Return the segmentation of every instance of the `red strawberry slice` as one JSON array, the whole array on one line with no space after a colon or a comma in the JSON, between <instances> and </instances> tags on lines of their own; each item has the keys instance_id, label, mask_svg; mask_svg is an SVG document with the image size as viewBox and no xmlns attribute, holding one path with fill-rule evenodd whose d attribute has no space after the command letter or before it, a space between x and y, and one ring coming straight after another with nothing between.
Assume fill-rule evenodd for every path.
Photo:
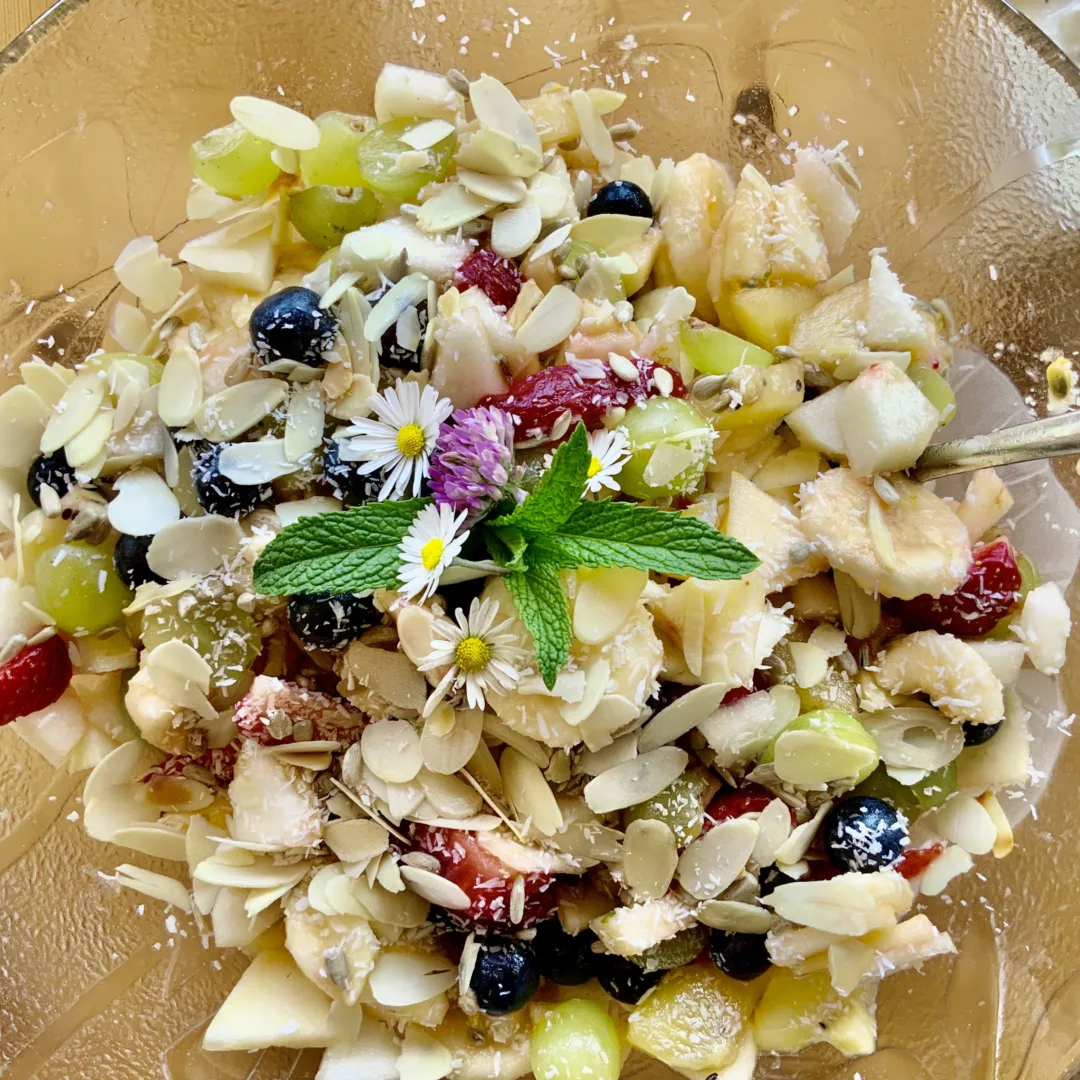
<instances>
[{"instance_id":1,"label":"red strawberry slice","mask_svg":"<svg viewBox=\"0 0 1080 1080\"><path fill-rule=\"evenodd\" d=\"M638 401L660 393L652 374L660 366L650 359L633 357L640 376L633 382L627 382L616 375L607 364L599 365L603 373L600 378L588 378L570 365L549 367L515 382L505 394L487 396L481 400L480 405L499 408L515 416L518 440L546 436L567 410L574 421L582 420L590 430L599 427L607 413L615 407L628 408ZM672 396L685 397L685 387L678 372L664 368L671 377L673 385Z\"/></svg>"},{"instance_id":2,"label":"red strawberry slice","mask_svg":"<svg viewBox=\"0 0 1080 1080\"><path fill-rule=\"evenodd\" d=\"M69 686L72 676L72 665L66 640L57 634L37 644L25 646L16 656L0 668L0 727L19 718L42 710L56 702Z\"/></svg>"},{"instance_id":3,"label":"red strawberry slice","mask_svg":"<svg viewBox=\"0 0 1080 1080\"><path fill-rule=\"evenodd\" d=\"M337 740L347 745L360 738L364 714L342 698L303 688L297 684L273 677L260 675L255 678L249 691L236 705L234 715L239 732L263 745L278 745L286 742L316 740Z\"/></svg>"},{"instance_id":4,"label":"red strawberry slice","mask_svg":"<svg viewBox=\"0 0 1080 1080\"><path fill-rule=\"evenodd\" d=\"M944 845L940 843L935 843L919 848L910 848L904 851L899 860L892 869L909 881L925 871L944 849Z\"/></svg>"},{"instance_id":5,"label":"red strawberry slice","mask_svg":"<svg viewBox=\"0 0 1080 1080\"><path fill-rule=\"evenodd\" d=\"M524 916L515 928L524 929L552 916L557 908L557 896L552 887L554 879L549 873L537 872L520 875L508 868L496 857L480 847L474 834L464 831L413 824L412 837L416 850L432 855L440 862L440 875L461 888L472 901L467 910L449 912L450 918L467 929L510 928L510 899L515 878L523 876L525 884Z\"/></svg>"},{"instance_id":6,"label":"red strawberry slice","mask_svg":"<svg viewBox=\"0 0 1080 1080\"><path fill-rule=\"evenodd\" d=\"M197 754L171 755L150 770L141 780L145 783L151 783L160 777L186 777L203 782L215 782L221 786L226 786L232 781L241 743L238 739L224 747L205 750Z\"/></svg>"},{"instance_id":7,"label":"red strawberry slice","mask_svg":"<svg viewBox=\"0 0 1080 1080\"><path fill-rule=\"evenodd\" d=\"M480 248L468 256L455 273L454 285L462 292L472 286L477 286L488 296L492 303L508 309L513 305L524 282L524 278L512 262L499 256L491 248Z\"/></svg>"},{"instance_id":8,"label":"red strawberry slice","mask_svg":"<svg viewBox=\"0 0 1080 1080\"><path fill-rule=\"evenodd\" d=\"M736 789L723 788L715 794L706 807L703 833L709 831L712 827L720 822L740 817L748 813L760 813L777 797L765 788L756 784L748 783ZM793 810L791 815L793 827L796 822Z\"/></svg>"},{"instance_id":9,"label":"red strawberry slice","mask_svg":"<svg viewBox=\"0 0 1080 1080\"><path fill-rule=\"evenodd\" d=\"M1005 538L998 538L989 543L975 546L972 552L973 562L966 579L955 591L936 597L921 595L909 601L896 601L891 606L893 612L902 622L906 631L932 629L962 637L979 637L991 632L998 622L1014 609L1020 597L1021 574L1010 544Z\"/></svg>"}]
</instances>

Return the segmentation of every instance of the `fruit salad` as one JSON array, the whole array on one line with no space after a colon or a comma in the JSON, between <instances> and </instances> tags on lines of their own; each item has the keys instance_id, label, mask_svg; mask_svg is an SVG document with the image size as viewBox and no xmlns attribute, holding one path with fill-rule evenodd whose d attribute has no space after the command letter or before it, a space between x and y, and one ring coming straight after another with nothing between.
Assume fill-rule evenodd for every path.
<instances>
[{"instance_id":1,"label":"fruit salad","mask_svg":"<svg viewBox=\"0 0 1080 1080\"><path fill-rule=\"evenodd\" d=\"M1011 494L993 470L976 473L956 500L907 474L957 406L947 381L955 336L947 304L910 296L882 251L850 251L859 182L841 147L791 146L785 167L651 156L618 91L550 85L520 101L497 79L384 66L369 116L336 111L312 118L273 100L235 97L231 121L193 143L184 246L165 252L151 236L132 239L114 263L120 288L101 349L54 364L33 358L0 400L5 549L0 589L0 722L59 769L86 773L82 818L114 882L188 915L209 943L243 951L251 962L202 1034L208 1051L322 1048L321 1078L616 1080L633 1050L696 1080L750 1080L761 1054L793 1054L822 1041L851 1058L875 1050L875 994L882 978L957 951L918 903L1014 845L1005 805L1030 776L1028 715L1013 688L1024 667L1057 673L1071 625L1065 600L1007 536Z\"/></svg>"}]
</instances>

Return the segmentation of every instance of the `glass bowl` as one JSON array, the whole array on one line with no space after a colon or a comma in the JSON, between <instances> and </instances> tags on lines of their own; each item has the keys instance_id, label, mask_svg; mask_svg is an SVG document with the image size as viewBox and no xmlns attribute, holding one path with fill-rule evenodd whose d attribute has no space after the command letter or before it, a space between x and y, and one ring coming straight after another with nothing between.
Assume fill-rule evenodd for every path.
<instances>
[{"instance_id":1,"label":"glass bowl","mask_svg":"<svg viewBox=\"0 0 1080 1080\"><path fill-rule=\"evenodd\" d=\"M116 282L110 265L133 236L152 233L173 254L182 241L189 143L226 118L230 96L247 92L298 103L311 115L333 107L362 112L383 59L438 69L486 70L526 94L550 80L612 83L629 95L625 111L646 125L640 144L656 157L703 150L737 165L746 159L776 167L788 140L846 141L863 180L862 212L850 251L883 246L913 292L949 298L965 337L995 360L998 371L972 352L959 371L962 428L972 432L1025 417L1045 402L1040 351L1080 339L1080 157L1080 74L1036 29L998 0L685 0L550 0L531 9L436 0L312 0L302 5L281 0L64 0L0 55L0 352L7 373L33 354L76 361L98 345ZM101 876L129 856L86 839L79 822L81 777L56 772L10 733L0 734L0 974L0 1068L8 1080L282 1079L314 1076L320 1052L204 1055L198 1047L202 1027L245 965L243 956L215 951L190 921L115 888ZM1019 825L1017 850L1002 864L985 859L927 910L958 939L960 956L885 980L880 997L878 1053L847 1063L829 1052L761 1063L759 1076L876 1080L1064 1080L1080 1062L1080 860L1070 840L1080 833L1080 748L1060 735L1050 686L1029 685L1038 768L1054 775L1009 805ZM1068 460L1013 473L1019 545L1038 556L1045 575L1070 585L1077 560L1074 462ZM1062 679L1066 715L1080 696L1080 673ZM659 1064L631 1059L626 1076L667 1076Z\"/></svg>"}]
</instances>

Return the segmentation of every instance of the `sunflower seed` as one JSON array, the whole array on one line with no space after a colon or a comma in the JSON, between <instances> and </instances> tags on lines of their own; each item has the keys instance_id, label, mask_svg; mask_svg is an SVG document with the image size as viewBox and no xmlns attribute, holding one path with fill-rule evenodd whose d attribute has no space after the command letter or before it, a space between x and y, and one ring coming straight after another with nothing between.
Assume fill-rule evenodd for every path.
<instances>
[{"instance_id":1,"label":"sunflower seed","mask_svg":"<svg viewBox=\"0 0 1080 1080\"><path fill-rule=\"evenodd\" d=\"M765 934L775 920L771 913L757 904L725 900L710 900L701 904L695 911L698 921L712 928L735 933Z\"/></svg>"}]
</instances>

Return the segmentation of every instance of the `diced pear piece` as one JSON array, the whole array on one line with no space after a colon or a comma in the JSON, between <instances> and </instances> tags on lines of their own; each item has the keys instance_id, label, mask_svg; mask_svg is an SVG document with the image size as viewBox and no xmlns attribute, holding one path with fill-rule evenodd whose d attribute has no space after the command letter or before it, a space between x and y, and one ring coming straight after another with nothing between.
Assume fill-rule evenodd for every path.
<instances>
[{"instance_id":1,"label":"diced pear piece","mask_svg":"<svg viewBox=\"0 0 1080 1080\"><path fill-rule=\"evenodd\" d=\"M752 401L732 409L725 410L712 417L713 426L718 430L744 430L752 428L760 428L763 435L774 428L793 410L802 403L805 392L802 361L796 359L773 365L764 370L764 384L758 396Z\"/></svg>"},{"instance_id":2,"label":"diced pear piece","mask_svg":"<svg viewBox=\"0 0 1080 1080\"><path fill-rule=\"evenodd\" d=\"M848 1057L858 1057L872 1054L876 1047L876 1020L871 1010L859 1000L848 999L844 1004L839 1014L825 1023L825 1040L837 1050Z\"/></svg>"},{"instance_id":3,"label":"diced pear piece","mask_svg":"<svg viewBox=\"0 0 1080 1080\"><path fill-rule=\"evenodd\" d=\"M211 1051L253 1050L276 1046L292 1048L327 1047L338 1034L330 1019L331 999L307 979L287 952L267 949L254 959L210 1022L202 1041L203 1049Z\"/></svg>"},{"instance_id":4,"label":"diced pear piece","mask_svg":"<svg viewBox=\"0 0 1080 1080\"><path fill-rule=\"evenodd\" d=\"M1024 784L1028 782L1031 765L1030 736L1028 724L1029 714L1013 690L1007 688L1004 693L1005 714L1001 726L993 738L978 746L966 747L957 759L957 788L962 791L979 793L1013 784Z\"/></svg>"},{"instance_id":5,"label":"diced pear piece","mask_svg":"<svg viewBox=\"0 0 1080 1080\"><path fill-rule=\"evenodd\" d=\"M964 523L971 541L975 542L1008 513L1014 502L1012 495L994 469L982 469L972 475L963 498L956 508L957 514Z\"/></svg>"},{"instance_id":6,"label":"diced pear piece","mask_svg":"<svg viewBox=\"0 0 1080 1080\"><path fill-rule=\"evenodd\" d=\"M784 282L811 286L828 279L830 275L826 245L817 216L804 193L789 182L773 188L775 197L769 257L770 276Z\"/></svg>"},{"instance_id":7,"label":"diced pear piece","mask_svg":"<svg viewBox=\"0 0 1080 1080\"><path fill-rule=\"evenodd\" d=\"M760 1051L792 1053L823 1039L823 1026L826 1021L839 1016L842 1009L842 999L832 987L828 972L820 971L799 978L789 968L779 967L774 970L754 1013L753 1022L755 1040Z\"/></svg>"},{"instance_id":8,"label":"diced pear piece","mask_svg":"<svg viewBox=\"0 0 1080 1080\"><path fill-rule=\"evenodd\" d=\"M191 242L192 271L202 285L215 285L250 293L266 293L270 288L274 278L275 256L271 229L269 228L229 244L228 269L213 269L200 266L194 261L200 257L196 249L200 246L200 241ZM223 258L220 265L226 265ZM200 238L208 242L210 238Z\"/></svg>"},{"instance_id":9,"label":"diced pear piece","mask_svg":"<svg viewBox=\"0 0 1080 1080\"><path fill-rule=\"evenodd\" d=\"M785 417L785 422L799 440L802 446L821 452L834 461L843 461L846 455L845 447L838 420L840 409L848 388L848 384L842 384L800 405Z\"/></svg>"},{"instance_id":10,"label":"diced pear piece","mask_svg":"<svg viewBox=\"0 0 1080 1080\"><path fill-rule=\"evenodd\" d=\"M631 297L643 287L650 276L663 239L662 230L654 227L649 229L644 235L608 253L612 256L625 254L634 260L637 268L633 273L622 273L623 290L626 297Z\"/></svg>"},{"instance_id":11,"label":"diced pear piece","mask_svg":"<svg viewBox=\"0 0 1080 1080\"><path fill-rule=\"evenodd\" d=\"M908 376L890 361L871 364L849 386L837 410L837 423L852 471L857 475L869 475L903 470L911 467L928 445L938 427L938 413Z\"/></svg>"},{"instance_id":12,"label":"diced pear piece","mask_svg":"<svg viewBox=\"0 0 1080 1080\"><path fill-rule=\"evenodd\" d=\"M356 915L325 915L309 906L303 911L297 904L290 904L285 917L286 947L304 974L326 994L354 1005L373 966L379 944L366 919Z\"/></svg>"},{"instance_id":13,"label":"diced pear piece","mask_svg":"<svg viewBox=\"0 0 1080 1080\"><path fill-rule=\"evenodd\" d=\"M301 848L315 846L321 840L323 817L318 798L301 769L284 763L268 749L260 746L252 740L245 739L228 792L233 811L233 835L240 840L279 845L291 848Z\"/></svg>"},{"instance_id":14,"label":"diced pear piece","mask_svg":"<svg viewBox=\"0 0 1080 1080\"><path fill-rule=\"evenodd\" d=\"M755 167L748 164L743 168L723 230L723 247L714 253L714 259L719 258L720 272L714 277L713 284L733 280L743 282L765 279L768 268L768 241L774 193L770 184Z\"/></svg>"},{"instance_id":15,"label":"diced pear piece","mask_svg":"<svg viewBox=\"0 0 1080 1080\"><path fill-rule=\"evenodd\" d=\"M864 338L866 345L873 349L909 350L927 347L929 340L928 327L914 306L914 298L905 293L899 278L891 269L883 256L875 254L872 258L867 290Z\"/></svg>"},{"instance_id":16,"label":"diced pear piece","mask_svg":"<svg viewBox=\"0 0 1080 1080\"><path fill-rule=\"evenodd\" d=\"M731 180L724 167L705 154L696 153L676 164L659 216L659 222L663 235L666 258L674 276L673 284L681 285L694 296L697 302L696 314L703 319L711 319L715 314L707 285L710 269L710 246L714 233L731 204L734 196Z\"/></svg>"},{"instance_id":17,"label":"diced pear piece","mask_svg":"<svg viewBox=\"0 0 1080 1080\"><path fill-rule=\"evenodd\" d=\"M742 366L767 367L772 366L774 359L773 354L733 334L692 317L681 324L679 332L680 349L697 371L709 374L727 374Z\"/></svg>"},{"instance_id":18,"label":"diced pear piece","mask_svg":"<svg viewBox=\"0 0 1080 1080\"><path fill-rule=\"evenodd\" d=\"M1056 583L1047 582L1031 590L1026 597L1020 613L1012 625L1013 632L1027 645L1028 655L1034 667L1044 674L1056 675L1064 664L1067 643L1072 624L1069 606Z\"/></svg>"},{"instance_id":19,"label":"diced pear piece","mask_svg":"<svg viewBox=\"0 0 1080 1080\"><path fill-rule=\"evenodd\" d=\"M732 473L727 520L724 532L744 543L761 561L761 566L754 572L761 576L768 594L782 589L802 578L812 576L825 570L829 564L822 555L813 554L798 563L791 558L793 550L806 545L806 539L793 512L739 473Z\"/></svg>"},{"instance_id":20,"label":"diced pear piece","mask_svg":"<svg viewBox=\"0 0 1080 1080\"><path fill-rule=\"evenodd\" d=\"M796 319L791 335L790 344L806 362L819 364L829 370L852 351L864 348L863 323L866 314L868 286L866 282L857 282L829 296Z\"/></svg>"},{"instance_id":21,"label":"diced pear piece","mask_svg":"<svg viewBox=\"0 0 1080 1080\"><path fill-rule=\"evenodd\" d=\"M803 285L792 284L763 288L743 288L734 294L730 302L730 307L739 328L748 340L761 347L770 350L789 343L795 321L802 314L817 304L820 298L816 291Z\"/></svg>"},{"instance_id":22,"label":"diced pear piece","mask_svg":"<svg viewBox=\"0 0 1080 1080\"><path fill-rule=\"evenodd\" d=\"M398 1080L399 1074L398 1065L400 1050L391 1028L387 1024L369 1017L364 1020L355 1039L342 1039L339 1035L323 1054L315 1080Z\"/></svg>"},{"instance_id":23,"label":"diced pear piece","mask_svg":"<svg viewBox=\"0 0 1080 1080\"><path fill-rule=\"evenodd\" d=\"M367 226L348 234L340 245L339 264L341 270L357 270L377 278L379 273L389 271L404 249L406 255L406 268L409 273L419 272L437 281L447 281L472 250L468 242L427 235L409 220L398 217Z\"/></svg>"},{"instance_id":24,"label":"diced pear piece","mask_svg":"<svg viewBox=\"0 0 1080 1080\"><path fill-rule=\"evenodd\" d=\"M807 197L817 214L829 254L834 255L839 254L845 246L859 213L857 205L845 186L836 176L825 160L826 154L818 148L810 146L797 149L795 153L794 183Z\"/></svg>"}]
</instances>

